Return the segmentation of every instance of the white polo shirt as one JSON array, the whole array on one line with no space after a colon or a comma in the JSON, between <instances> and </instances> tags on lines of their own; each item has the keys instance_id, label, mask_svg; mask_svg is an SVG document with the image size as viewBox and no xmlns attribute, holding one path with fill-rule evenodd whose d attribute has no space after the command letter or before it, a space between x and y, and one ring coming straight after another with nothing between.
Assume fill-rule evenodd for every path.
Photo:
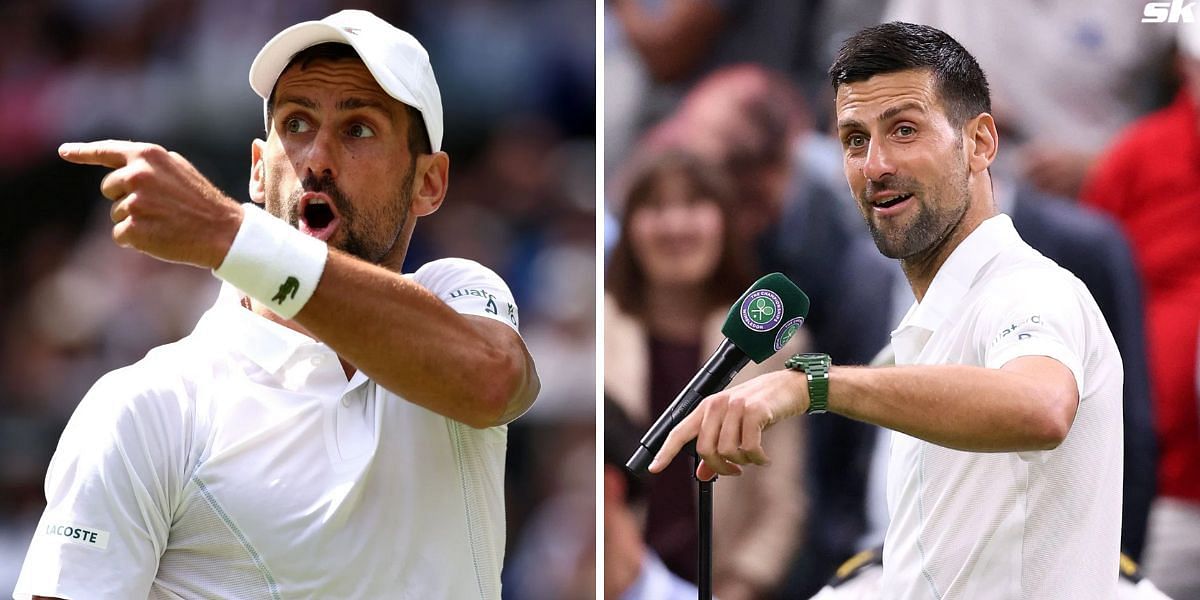
<instances>
[{"instance_id":1,"label":"white polo shirt","mask_svg":"<svg viewBox=\"0 0 1200 600\"><path fill-rule=\"evenodd\" d=\"M477 430L424 409L376 385L360 371L347 380L335 354L325 345L241 308L238 292L228 285L188 338L152 350L142 361L103 376L81 402L63 434L46 478L47 507L32 541L13 597L40 595L74 598L377 598L432 599L499 598L505 531L503 488L507 426ZM460 313L493 318L517 329L517 308L506 285L496 274L472 261L446 258L426 265L410 276Z\"/></svg>"},{"instance_id":2,"label":"white polo shirt","mask_svg":"<svg viewBox=\"0 0 1200 600\"><path fill-rule=\"evenodd\" d=\"M1116 596L1121 518L1122 460L1122 364L1115 342L1090 293L1078 279L1022 242L1006 214L987 219L959 245L936 274L922 302L913 305L891 337L898 364L958 364L997 368L1020 356L1039 355L1054 358L1072 370L1081 398L1068 437L1054 450L1005 453L963 452L893 432L888 477L889 526L885 541L883 588L887 598L922 599L1110 599Z\"/></svg>"}]
</instances>

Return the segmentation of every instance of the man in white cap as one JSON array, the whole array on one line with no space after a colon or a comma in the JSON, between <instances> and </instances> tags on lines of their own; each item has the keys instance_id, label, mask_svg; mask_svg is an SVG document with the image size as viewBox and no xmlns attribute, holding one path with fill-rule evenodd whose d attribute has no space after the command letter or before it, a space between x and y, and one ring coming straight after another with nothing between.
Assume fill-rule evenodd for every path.
<instances>
[{"instance_id":1,"label":"man in white cap","mask_svg":"<svg viewBox=\"0 0 1200 600\"><path fill-rule=\"evenodd\" d=\"M286 29L266 44L251 67L250 84L265 101L266 139L253 141L249 205L225 197L181 156L153 145L113 140L61 146L66 161L109 167L100 189L112 201L113 239L156 258L208 268L226 282L218 300L186 339L151 351L142 361L103 376L83 399L63 435L46 477L47 507L30 546L14 597L112 598L293 597L499 598L505 531L503 479L507 423L530 407L539 387L536 371L517 330L517 307L505 283L489 269L459 258L432 261L408 276L399 273L416 219L436 211L446 194L449 160L441 150L442 116L439 92L425 50L412 36L363 11L345 11Z\"/></svg>"}]
</instances>

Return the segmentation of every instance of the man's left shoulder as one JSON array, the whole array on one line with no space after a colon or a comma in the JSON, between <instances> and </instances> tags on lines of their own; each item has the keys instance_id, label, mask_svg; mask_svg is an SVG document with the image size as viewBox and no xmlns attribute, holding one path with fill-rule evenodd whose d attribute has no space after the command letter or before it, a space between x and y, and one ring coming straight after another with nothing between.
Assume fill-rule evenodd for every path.
<instances>
[{"instance_id":1,"label":"man's left shoulder","mask_svg":"<svg viewBox=\"0 0 1200 600\"><path fill-rule=\"evenodd\" d=\"M514 329L518 328L519 321L517 303L508 285L495 271L473 260L458 258L444 258L427 263L409 276L414 282L425 288L460 313L481 316L503 322Z\"/></svg>"},{"instance_id":2,"label":"man's left shoulder","mask_svg":"<svg viewBox=\"0 0 1200 600\"><path fill-rule=\"evenodd\" d=\"M473 260L461 258L442 258L424 264L413 273L406 275L414 281L429 289L440 296L443 291L449 291L459 286L469 285L475 283L501 287L507 290L507 285L501 277L493 270Z\"/></svg>"},{"instance_id":3,"label":"man's left shoulder","mask_svg":"<svg viewBox=\"0 0 1200 600\"><path fill-rule=\"evenodd\" d=\"M984 291L991 294L1014 295L1029 297L1076 297L1081 294L1091 297L1086 286L1071 272L1027 245L1023 245L1020 249L1012 249L1013 255L979 282Z\"/></svg>"},{"instance_id":4,"label":"man's left shoulder","mask_svg":"<svg viewBox=\"0 0 1200 600\"><path fill-rule=\"evenodd\" d=\"M986 333L992 342L992 332L1002 337L1004 332L1017 328L1021 323L1038 324L1053 324L1057 327L1065 327L1064 331L1082 331L1089 328L1101 314L1094 298L1086 286L1072 273L1033 251L1031 255L998 268L978 282L978 292L976 296L977 323L981 333Z\"/></svg>"}]
</instances>

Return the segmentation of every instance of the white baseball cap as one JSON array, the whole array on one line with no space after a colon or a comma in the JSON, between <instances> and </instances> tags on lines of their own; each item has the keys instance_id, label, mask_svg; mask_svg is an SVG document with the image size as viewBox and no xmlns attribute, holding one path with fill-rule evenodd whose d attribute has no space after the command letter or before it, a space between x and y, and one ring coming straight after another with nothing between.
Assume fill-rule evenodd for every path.
<instances>
[{"instance_id":1,"label":"white baseball cap","mask_svg":"<svg viewBox=\"0 0 1200 600\"><path fill-rule=\"evenodd\" d=\"M317 21L308 21L291 26L274 36L260 51L252 63L249 74L250 86L264 101L264 109L277 80L294 56L308 47L327 42L346 43L354 49L381 88L395 99L420 111L427 129L432 150L439 152L443 134L443 116L440 94L426 50L412 35L395 27L371 13L363 10L344 10Z\"/></svg>"}]
</instances>

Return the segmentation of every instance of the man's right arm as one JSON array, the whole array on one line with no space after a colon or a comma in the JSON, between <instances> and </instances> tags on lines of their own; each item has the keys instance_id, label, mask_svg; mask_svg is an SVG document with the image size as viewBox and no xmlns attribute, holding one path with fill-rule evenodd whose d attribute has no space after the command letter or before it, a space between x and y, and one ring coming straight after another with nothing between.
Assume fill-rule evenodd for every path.
<instances>
[{"instance_id":1,"label":"man's right arm","mask_svg":"<svg viewBox=\"0 0 1200 600\"><path fill-rule=\"evenodd\" d=\"M1068 433L1078 405L1078 392L1074 376L1066 366L1051 357L1022 355L998 369L958 365L908 366L885 368L836 368L830 379L830 408L839 414L878 425L950 448L980 452L1031 451L1056 448Z\"/></svg>"},{"instance_id":2,"label":"man's right arm","mask_svg":"<svg viewBox=\"0 0 1200 600\"><path fill-rule=\"evenodd\" d=\"M944 446L969 451L1028 451L1055 448L1068 433L1079 400L1073 372L1057 360L1042 356L1021 356L998 369L963 365L940 365L875 368L834 367L830 374L829 411L895 430ZM785 418L806 412L809 401L805 374L781 369L706 398L697 409L674 429L649 470L659 472L688 441L697 439L696 450L705 460L701 476L740 474L740 464L767 464L769 459L762 450L762 431Z\"/></svg>"},{"instance_id":3,"label":"man's right arm","mask_svg":"<svg viewBox=\"0 0 1200 600\"><path fill-rule=\"evenodd\" d=\"M97 597L130 598L148 596L169 533L171 508L181 488L185 446L181 438L187 413L180 404L165 396L179 395L172 389L146 381L157 378L144 367L131 367L111 373L97 382L78 406L62 436L47 473L45 490L48 503L31 541L13 598L64 597Z\"/></svg>"},{"instance_id":4,"label":"man's right arm","mask_svg":"<svg viewBox=\"0 0 1200 600\"><path fill-rule=\"evenodd\" d=\"M1020 272L1020 279L993 279L995 289L1029 289L1037 292L986 304L973 319L970 336L962 341L967 364L931 364L876 368L835 367L829 372L828 411L888 428L946 447L975 452L1028 452L1056 448L1069 433L1084 388L1082 359L1087 347L1086 315L1089 309L1077 285L1054 270ZM740 464L766 464L761 444L762 430L784 418L808 411L808 382L804 373L786 370L768 374L705 399L697 409L672 432L659 455L664 462L695 437L697 450L705 459L706 468L723 475L738 474ZM656 472L664 466L657 458L650 470Z\"/></svg>"}]
</instances>

